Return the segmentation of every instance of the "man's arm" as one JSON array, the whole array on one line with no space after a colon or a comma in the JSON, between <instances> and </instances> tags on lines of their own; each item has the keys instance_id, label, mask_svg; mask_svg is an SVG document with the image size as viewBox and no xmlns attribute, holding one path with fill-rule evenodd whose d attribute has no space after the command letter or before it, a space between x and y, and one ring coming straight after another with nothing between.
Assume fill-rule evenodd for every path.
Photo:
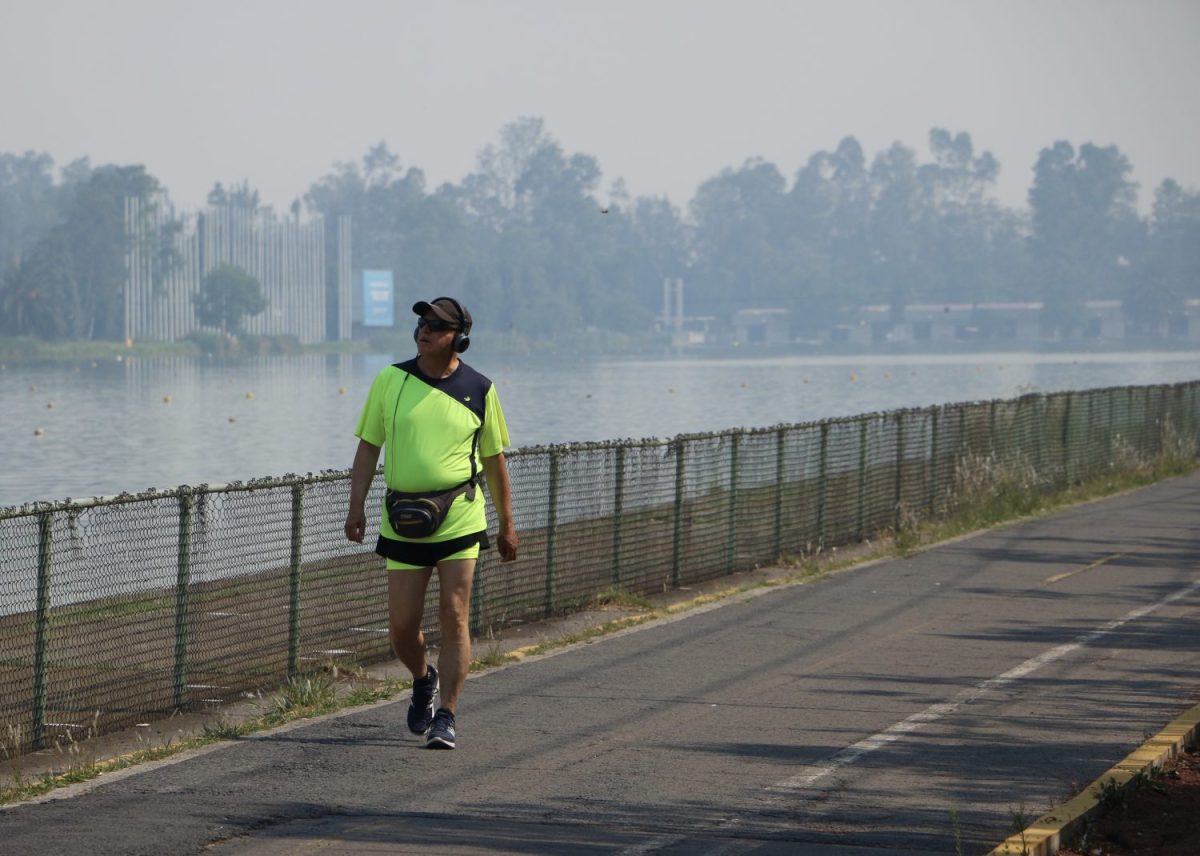
<instances>
[{"instance_id":1,"label":"man's arm","mask_svg":"<svg viewBox=\"0 0 1200 856\"><path fill-rule=\"evenodd\" d=\"M349 508L344 528L346 537L351 541L361 544L364 539L366 527L365 502L376 471L381 448L360 439L351 472L351 487Z\"/></svg>"},{"instance_id":2,"label":"man's arm","mask_svg":"<svg viewBox=\"0 0 1200 856\"><path fill-rule=\"evenodd\" d=\"M506 562L516 560L519 543L512 515L512 502L510 482L505 457L502 452L494 456L482 458L482 463L489 490L499 521L498 548L502 561Z\"/></svg>"}]
</instances>

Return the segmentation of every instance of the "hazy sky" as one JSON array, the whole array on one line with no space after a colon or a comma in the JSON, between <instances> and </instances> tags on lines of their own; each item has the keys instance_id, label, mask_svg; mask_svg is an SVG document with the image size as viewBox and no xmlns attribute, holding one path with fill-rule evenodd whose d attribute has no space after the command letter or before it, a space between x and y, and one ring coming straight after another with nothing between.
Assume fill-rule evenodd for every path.
<instances>
[{"instance_id":1,"label":"hazy sky","mask_svg":"<svg viewBox=\"0 0 1200 856\"><path fill-rule=\"evenodd\" d=\"M811 154L854 134L871 156L897 139L925 154L930 127L964 131L1002 162L997 194L1007 204L1023 204L1038 150L1058 139L1119 145L1134 165L1143 207L1164 176L1200 187L1200 1L1108 0L875 0L807 2L605 0L601 2L475 2L206 0L0 0L0 152L48 151L60 165L87 154L94 163L144 163L184 208L200 205L213 182L251 181L268 202L284 207L338 161L357 160L370 145L384 139L405 165L423 168L432 187L462 178L503 124L523 115L540 116L567 151L593 154L604 171L604 189L621 176L633 195L666 195L683 207L704 179L756 155L775 163L789 179Z\"/></svg>"}]
</instances>

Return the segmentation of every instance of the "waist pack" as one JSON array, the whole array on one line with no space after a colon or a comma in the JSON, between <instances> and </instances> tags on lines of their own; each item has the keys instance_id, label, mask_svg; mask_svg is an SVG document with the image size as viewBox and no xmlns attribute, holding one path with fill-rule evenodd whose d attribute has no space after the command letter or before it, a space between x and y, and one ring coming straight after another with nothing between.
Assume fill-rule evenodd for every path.
<instances>
[{"instance_id":1,"label":"waist pack","mask_svg":"<svg viewBox=\"0 0 1200 856\"><path fill-rule=\"evenodd\" d=\"M445 492L429 494L400 492L388 489L385 495L385 506L390 525L397 535L410 538L422 538L430 536L436 532L445 519L452 504L458 496L466 494L468 501L474 501L476 484L473 477L462 484Z\"/></svg>"}]
</instances>

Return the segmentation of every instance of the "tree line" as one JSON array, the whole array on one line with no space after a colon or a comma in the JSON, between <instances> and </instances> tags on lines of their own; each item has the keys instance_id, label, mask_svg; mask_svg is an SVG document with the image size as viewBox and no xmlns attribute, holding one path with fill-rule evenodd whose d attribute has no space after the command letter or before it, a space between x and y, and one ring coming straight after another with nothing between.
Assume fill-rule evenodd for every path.
<instances>
[{"instance_id":1,"label":"tree line","mask_svg":"<svg viewBox=\"0 0 1200 856\"><path fill-rule=\"evenodd\" d=\"M430 187L421 168L406 165L382 142L356 160L337 164L290 206L289 215L318 214L326 217L332 271L337 217L352 218L354 268L394 270L402 294L460 296L491 329L526 335L565 337L592 330L640 336L652 333L661 308L663 279L681 277L686 283L688 315L711 316L719 328L739 308L786 307L798 334L823 331L863 304L886 304L898 315L905 304L1042 301L1045 325L1067 335L1078 332L1084 300L1119 299L1136 328L1153 333L1183 314L1186 299L1200 297L1200 192L1167 179L1154 189L1151 213L1140 215L1130 161L1117 147L1056 141L1039 152L1025 208L1005 207L993 197L1000 164L963 132L931 129L928 161L899 141L870 157L852 136L812 155L790 178L763 158L725 169L701 183L684 212L665 197L633 196L619 179L603 190L601 165L593 155L565 151L539 118L521 118L503 127L462 182ZM85 158L58 169L45 153L0 154L0 333L65 339L120 338L125 253L124 198L141 198L150 211L167 204L166 189L141 166L92 166ZM259 194L248 181L229 187L214 185L209 203L259 208ZM164 268L170 265L170 221L154 248Z\"/></svg>"}]
</instances>

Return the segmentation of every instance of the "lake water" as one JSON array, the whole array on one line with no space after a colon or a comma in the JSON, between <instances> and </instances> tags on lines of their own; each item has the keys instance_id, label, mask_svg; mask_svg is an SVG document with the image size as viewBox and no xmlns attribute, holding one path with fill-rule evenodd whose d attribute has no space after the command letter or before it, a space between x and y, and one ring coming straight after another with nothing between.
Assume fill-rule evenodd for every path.
<instances>
[{"instance_id":1,"label":"lake water","mask_svg":"<svg viewBox=\"0 0 1200 856\"><path fill-rule=\"evenodd\" d=\"M204 360L108 360L67 365L8 365L0 370L0 506L208 483L349 468L357 442L352 433L372 377L395 356L336 355L275 358L235 365L217 365ZM496 382L515 446L672 435L737 427L756 427L949 402L1013 397L1027 393L1200 379L1200 352L842 356L551 363L509 362L471 353L469 362Z\"/></svg>"}]
</instances>

